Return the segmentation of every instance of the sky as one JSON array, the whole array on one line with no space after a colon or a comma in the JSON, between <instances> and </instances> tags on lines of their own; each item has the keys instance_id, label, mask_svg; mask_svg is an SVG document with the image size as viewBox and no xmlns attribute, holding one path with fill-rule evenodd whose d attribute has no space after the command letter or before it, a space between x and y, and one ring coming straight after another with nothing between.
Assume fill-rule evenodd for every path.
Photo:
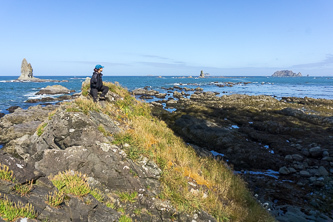
<instances>
[{"instance_id":1,"label":"sky","mask_svg":"<svg viewBox=\"0 0 333 222\"><path fill-rule=\"evenodd\" d=\"M96 64L105 66L103 74L109 76L161 75L166 76L198 76L201 70L213 76L269 76L279 70L291 70L296 73L300 72L304 75L317 76L333 76L333 0L154 0L121 0L89 1L59 0L55 1L35 0L0 0L0 76L19 76L21 72L21 63L24 57L32 65L34 77L59 75L70 76L90 76Z\"/></svg>"}]
</instances>

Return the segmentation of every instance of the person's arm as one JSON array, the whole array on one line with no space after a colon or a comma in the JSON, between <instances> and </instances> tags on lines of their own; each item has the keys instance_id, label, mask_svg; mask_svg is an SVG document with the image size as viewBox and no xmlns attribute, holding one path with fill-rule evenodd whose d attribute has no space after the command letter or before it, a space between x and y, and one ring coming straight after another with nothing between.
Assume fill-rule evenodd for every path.
<instances>
[{"instance_id":1,"label":"person's arm","mask_svg":"<svg viewBox=\"0 0 333 222\"><path fill-rule=\"evenodd\" d=\"M97 75L98 74L94 73L91 80L91 83L95 83L96 85L97 81Z\"/></svg>"}]
</instances>

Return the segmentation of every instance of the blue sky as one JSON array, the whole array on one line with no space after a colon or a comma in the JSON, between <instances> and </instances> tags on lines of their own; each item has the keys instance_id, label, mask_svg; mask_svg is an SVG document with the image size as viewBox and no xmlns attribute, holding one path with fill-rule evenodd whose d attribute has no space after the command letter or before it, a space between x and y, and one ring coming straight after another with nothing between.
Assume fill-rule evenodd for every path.
<instances>
[{"instance_id":1,"label":"blue sky","mask_svg":"<svg viewBox=\"0 0 333 222\"><path fill-rule=\"evenodd\" d=\"M199 75L201 70L212 75L223 76L268 76L279 70L286 69L312 76L333 76L333 0L252 0L152 0L82 1L0 0L0 75L8 75L19 76L22 59L26 58L33 68L35 77L49 75L90 76L94 67L97 63L104 65L104 75Z\"/></svg>"}]
</instances>

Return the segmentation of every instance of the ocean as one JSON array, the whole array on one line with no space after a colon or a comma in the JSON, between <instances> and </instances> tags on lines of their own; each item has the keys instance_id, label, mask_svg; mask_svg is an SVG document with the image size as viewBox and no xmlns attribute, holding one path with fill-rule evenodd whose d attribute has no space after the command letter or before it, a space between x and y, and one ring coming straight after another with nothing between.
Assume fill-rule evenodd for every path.
<instances>
[{"instance_id":1,"label":"ocean","mask_svg":"<svg viewBox=\"0 0 333 222\"><path fill-rule=\"evenodd\" d=\"M316 98L333 99L333 77L275 77L265 76L235 77L216 77L212 76L205 78L193 78L173 76L166 76L162 77L152 76L103 76L103 81L112 82L117 82L122 86L130 90L146 87L162 92L167 92L167 88L175 86L194 88L200 87L205 91L209 91L218 92L220 96L234 94L261 95L269 95L277 98L288 97L307 97ZM11 76L0 76L0 113L8 114L7 109L12 106L18 106L24 109L37 104L24 102L29 99L34 99L44 97L52 97L49 95L35 95L40 89L50 85L61 85L71 90L75 90L76 92L80 92L82 83L86 77L92 76L36 76L41 79L61 80L66 80L69 82L13 82L19 77ZM55 97L60 95L52 95ZM186 92L191 94L191 91Z\"/></svg>"}]
</instances>

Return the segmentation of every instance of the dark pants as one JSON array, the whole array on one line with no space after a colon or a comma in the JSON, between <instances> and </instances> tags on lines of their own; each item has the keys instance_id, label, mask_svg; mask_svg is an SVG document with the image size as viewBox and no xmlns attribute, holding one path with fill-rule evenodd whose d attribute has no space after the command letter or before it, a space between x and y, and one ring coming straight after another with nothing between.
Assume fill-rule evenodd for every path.
<instances>
[{"instance_id":1,"label":"dark pants","mask_svg":"<svg viewBox=\"0 0 333 222\"><path fill-rule=\"evenodd\" d=\"M91 88L90 93L93 98L94 102L97 102L98 94L98 92L102 92L101 97L105 97L105 96L109 90L110 89L106 86L102 86L102 88L101 89Z\"/></svg>"}]
</instances>

